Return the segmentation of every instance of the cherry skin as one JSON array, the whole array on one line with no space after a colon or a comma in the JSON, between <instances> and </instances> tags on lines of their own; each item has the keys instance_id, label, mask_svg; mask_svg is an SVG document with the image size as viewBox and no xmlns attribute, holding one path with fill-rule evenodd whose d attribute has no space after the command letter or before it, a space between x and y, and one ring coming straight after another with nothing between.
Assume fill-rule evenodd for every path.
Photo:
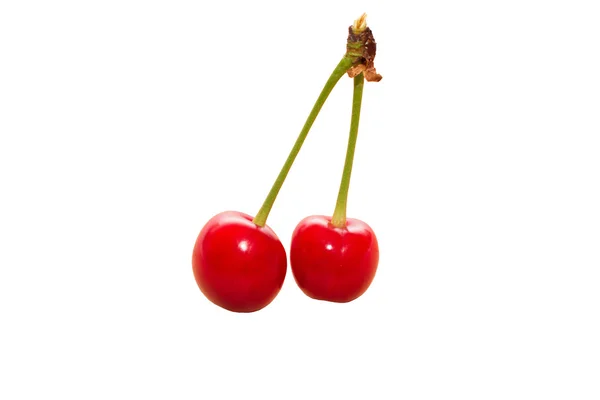
<instances>
[{"instance_id":1,"label":"cherry skin","mask_svg":"<svg viewBox=\"0 0 600 400\"><path fill-rule=\"evenodd\" d=\"M336 228L331 223L331 217L323 216L311 216L304 219L298 224L293 233L290 254L291 269L295 280L302 291L308 296L314 299L342 303L349 302L359 297L368 289L374 278L377 269L379 257L379 249L376 237L372 229L365 222L355 219L348 218L346 228Z\"/></svg>"},{"instance_id":2,"label":"cherry skin","mask_svg":"<svg viewBox=\"0 0 600 400\"><path fill-rule=\"evenodd\" d=\"M260 227L253 223L253 217L240 212L227 211L216 215L208 221L199 234L195 243L192 259L194 277L202 293L215 304L225 309L235 312L252 312L260 310L272 302L279 292L285 279L287 266L286 253L280 240L269 226Z\"/></svg>"}]
</instances>

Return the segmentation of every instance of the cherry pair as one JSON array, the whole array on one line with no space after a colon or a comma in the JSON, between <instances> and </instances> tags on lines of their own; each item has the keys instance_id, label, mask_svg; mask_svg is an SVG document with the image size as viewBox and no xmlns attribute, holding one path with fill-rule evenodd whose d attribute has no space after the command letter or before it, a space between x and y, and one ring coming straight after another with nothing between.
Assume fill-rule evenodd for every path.
<instances>
[{"instance_id":1,"label":"cherry pair","mask_svg":"<svg viewBox=\"0 0 600 400\"><path fill-rule=\"evenodd\" d=\"M349 29L346 53L327 81L285 163L256 217L234 211L223 212L211 218L198 235L193 251L192 262L194 275L199 288L209 300L221 307L234 312L254 312L267 306L278 294L286 277L287 261L285 249L276 234L266 223L268 215L294 161L307 135L330 92L345 73L354 79L354 89L350 132L348 146L338 197L333 217L311 216L302 220L293 232L290 253L291 269L296 282L305 294L315 299L337 302L349 302L361 296L369 287L376 273L379 256L378 242L372 229L365 223L356 219L346 218L346 206L359 122L364 81L379 81L382 77L376 72L373 62L377 48L371 31L366 25L366 15L362 15Z\"/></svg>"}]
</instances>

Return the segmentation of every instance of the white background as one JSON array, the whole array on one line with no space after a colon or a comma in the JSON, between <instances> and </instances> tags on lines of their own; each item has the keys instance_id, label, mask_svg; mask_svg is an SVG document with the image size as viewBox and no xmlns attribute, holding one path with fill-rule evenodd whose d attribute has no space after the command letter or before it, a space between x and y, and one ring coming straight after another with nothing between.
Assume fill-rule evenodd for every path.
<instances>
[{"instance_id":1,"label":"white background","mask_svg":"<svg viewBox=\"0 0 600 400\"><path fill-rule=\"evenodd\" d=\"M596 1L380 1L224 2L119 0L115 1L4 1L0 10L0 399L600 399L600 13ZM328 75L344 53L347 27L364 11L379 47L376 65L384 80L366 85L348 214L368 222L379 236L381 255L378 273L367 294L344 306L310 300L296 287L289 271L281 294L262 312L240 315L217 308L200 294L191 272L191 252L197 233L212 214L231 209L256 214ZM268 221L287 249L294 225L305 216L333 212L348 134L352 83L344 77L328 100L294 166Z\"/></svg>"}]
</instances>

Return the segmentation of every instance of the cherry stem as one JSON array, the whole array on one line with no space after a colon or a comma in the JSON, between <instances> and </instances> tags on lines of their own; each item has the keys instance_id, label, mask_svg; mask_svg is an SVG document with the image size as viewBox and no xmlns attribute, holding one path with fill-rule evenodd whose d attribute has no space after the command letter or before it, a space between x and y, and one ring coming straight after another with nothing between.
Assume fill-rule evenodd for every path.
<instances>
[{"instance_id":1,"label":"cherry stem","mask_svg":"<svg viewBox=\"0 0 600 400\"><path fill-rule=\"evenodd\" d=\"M347 202L351 175L357 139L363 91L364 83L364 74L361 73L354 77L354 85L351 120L347 151L345 161L341 182L335 209L332 218L331 223L334 227L341 228L346 228L346 218Z\"/></svg>"},{"instance_id":2,"label":"cherry stem","mask_svg":"<svg viewBox=\"0 0 600 400\"><path fill-rule=\"evenodd\" d=\"M260 227L264 226L278 194L307 136L309 131L318 115L322 107L332 90L340 79L353 64L353 58L348 56L344 56L336 67L327 81L313 107L297 139L280 172L275 181L262 206L253 220L254 224Z\"/></svg>"}]
</instances>

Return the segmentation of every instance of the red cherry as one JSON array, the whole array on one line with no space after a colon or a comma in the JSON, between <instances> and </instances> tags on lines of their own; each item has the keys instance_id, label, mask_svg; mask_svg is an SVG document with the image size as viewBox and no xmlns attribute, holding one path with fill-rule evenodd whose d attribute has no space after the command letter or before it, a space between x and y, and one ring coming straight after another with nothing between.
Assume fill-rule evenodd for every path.
<instances>
[{"instance_id":1,"label":"red cherry","mask_svg":"<svg viewBox=\"0 0 600 400\"><path fill-rule=\"evenodd\" d=\"M296 282L303 292L310 297L319 300L342 303L349 302L359 297L368 289L374 278L378 266L379 254L378 243L375 234L369 225L362 221L350 218L346 220L346 228L335 228L331 223L331 217L323 216L311 216L302 220L295 229L292 238L290 257L291 269Z\"/></svg>"},{"instance_id":2,"label":"red cherry","mask_svg":"<svg viewBox=\"0 0 600 400\"><path fill-rule=\"evenodd\" d=\"M240 212L228 211L218 214L210 219L200 232L194 247L192 259L193 272L198 286L205 296L216 305L234 312L252 312L260 310L272 302L279 292L285 279L287 266L286 253L280 240L269 226L258 227L250 216Z\"/></svg>"}]
</instances>

